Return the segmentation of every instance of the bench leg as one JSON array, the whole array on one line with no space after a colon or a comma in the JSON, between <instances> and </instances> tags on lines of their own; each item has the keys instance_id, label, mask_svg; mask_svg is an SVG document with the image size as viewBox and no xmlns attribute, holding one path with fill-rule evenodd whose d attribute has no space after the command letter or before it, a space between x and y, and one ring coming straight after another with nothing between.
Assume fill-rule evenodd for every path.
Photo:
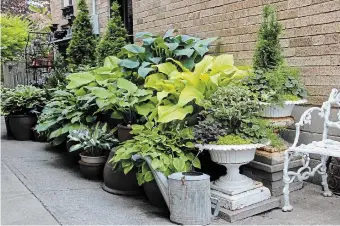
<instances>
[{"instance_id":1,"label":"bench leg","mask_svg":"<svg viewBox=\"0 0 340 226\"><path fill-rule=\"evenodd\" d=\"M287 151L285 151L284 156L284 161L283 178L284 186L283 190L284 200L284 206L282 207L282 211L286 212L288 211L292 211L293 209L294 208L290 205L289 196L290 191L289 190L289 186L291 182L288 173L289 163L290 159L289 156L289 152Z\"/></svg>"},{"instance_id":2,"label":"bench leg","mask_svg":"<svg viewBox=\"0 0 340 226\"><path fill-rule=\"evenodd\" d=\"M323 195L326 197L332 196L332 192L329 189L327 179L328 176L326 171L327 169L326 163L327 163L328 156L322 155L321 158L322 165L319 171L320 176L321 174L322 180L322 185L324 190Z\"/></svg>"}]
</instances>

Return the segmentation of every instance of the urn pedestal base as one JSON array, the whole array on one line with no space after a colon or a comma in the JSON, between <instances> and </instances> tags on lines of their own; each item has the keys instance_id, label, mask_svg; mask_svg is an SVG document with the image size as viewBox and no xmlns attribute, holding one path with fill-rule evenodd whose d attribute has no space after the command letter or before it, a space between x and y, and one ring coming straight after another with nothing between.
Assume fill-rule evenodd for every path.
<instances>
[{"instance_id":1,"label":"urn pedestal base","mask_svg":"<svg viewBox=\"0 0 340 226\"><path fill-rule=\"evenodd\" d=\"M216 186L212 183L211 186L211 196L215 198L219 199L220 207L219 217L229 222L233 222L239 220L276 208L279 208L280 204L280 198L272 198L271 195L270 190L262 185L262 183L254 181L253 187L245 191L224 191L223 188Z\"/></svg>"}]
</instances>

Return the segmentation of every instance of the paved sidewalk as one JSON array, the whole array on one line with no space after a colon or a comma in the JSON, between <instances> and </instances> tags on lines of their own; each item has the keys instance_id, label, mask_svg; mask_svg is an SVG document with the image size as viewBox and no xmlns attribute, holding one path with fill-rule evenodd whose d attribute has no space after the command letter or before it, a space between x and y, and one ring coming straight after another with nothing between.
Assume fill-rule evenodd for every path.
<instances>
[{"instance_id":1,"label":"paved sidewalk","mask_svg":"<svg viewBox=\"0 0 340 226\"><path fill-rule=\"evenodd\" d=\"M150 205L144 197L129 197L112 195L103 191L100 182L94 182L82 178L77 165L68 157L67 153L51 149L49 144L34 142L22 142L6 139L3 121L2 119L1 162L1 225L16 224L33 225L42 224L46 225L53 224L69 224L116 225L120 224L131 225L158 225L171 224L166 213ZM321 187L307 183L304 189L291 194L294 211L290 213L284 213L279 209L275 210L234 223L236 224L340 224L340 197L334 196L330 198L325 198L320 195ZM216 220L212 224L230 224L222 220Z\"/></svg>"}]
</instances>

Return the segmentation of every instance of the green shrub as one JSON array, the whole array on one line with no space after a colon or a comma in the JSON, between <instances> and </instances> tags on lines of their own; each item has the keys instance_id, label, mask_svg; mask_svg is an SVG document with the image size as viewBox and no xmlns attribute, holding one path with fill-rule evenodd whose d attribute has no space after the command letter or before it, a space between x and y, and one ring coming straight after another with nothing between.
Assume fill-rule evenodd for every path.
<instances>
[{"instance_id":1,"label":"green shrub","mask_svg":"<svg viewBox=\"0 0 340 226\"><path fill-rule=\"evenodd\" d=\"M6 14L2 14L0 23L1 29L1 61L14 60L21 56L27 43L28 34L30 26L30 22L22 16L15 16Z\"/></svg>"},{"instance_id":2,"label":"green shrub","mask_svg":"<svg viewBox=\"0 0 340 226\"><path fill-rule=\"evenodd\" d=\"M119 5L115 0L112 4L112 8L111 6L112 12L111 17L107 25L106 31L97 46L96 51L97 65L101 65L104 63L104 59L108 56L115 56L120 52L122 47L126 44L127 36L127 32L122 21L119 11Z\"/></svg>"},{"instance_id":3,"label":"green shrub","mask_svg":"<svg viewBox=\"0 0 340 226\"><path fill-rule=\"evenodd\" d=\"M89 14L88 8L85 0L79 0L77 7L77 15L72 26L72 38L69 45L67 49L67 60L71 69L75 69L81 66L87 65L91 66L95 66L95 59L96 37L93 33L91 24Z\"/></svg>"},{"instance_id":4,"label":"green shrub","mask_svg":"<svg viewBox=\"0 0 340 226\"><path fill-rule=\"evenodd\" d=\"M275 9L271 5L266 5L263 10L263 21L259 31L258 38L254 55L253 60L253 66L255 70L261 69L264 70L271 70L277 67L282 64L283 60L282 49L281 49L279 37L282 32L282 28L281 24L277 21L277 17Z\"/></svg>"}]
</instances>

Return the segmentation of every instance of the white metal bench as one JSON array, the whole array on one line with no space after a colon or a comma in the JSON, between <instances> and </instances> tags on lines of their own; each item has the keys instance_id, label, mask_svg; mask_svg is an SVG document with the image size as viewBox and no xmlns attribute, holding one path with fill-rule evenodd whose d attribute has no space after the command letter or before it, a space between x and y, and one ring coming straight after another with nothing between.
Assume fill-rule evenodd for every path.
<instances>
[{"instance_id":1,"label":"white metal bench","mask_svg":"<svg viewBox=\"0 0 340 226\"><path fill-rule=\"evenodd\" d=\"M324 102L321 107L312 107L303 113L298 123L296 123L296 135L292 147L285 151L285 156L283 175L284 189L283 187L284 201L284 205L282 208L283 211L290 211L294 208L290 205L289 198L289 186L296 178L300 181L306 180L317 172L322 176L322 185L324 190L323 195L327 197L332 195L332 192L329 190L327 181L326 164L328 157L340 157L340 142L328 139L328 128L335 128L340 129L340 110L337 115L339 120L335 122L329 119L332 106L340 107L340 93L337 89L333 89L329 97L328 101ZM305 125L311 124L312 117L311 113L315 111L319 111L319 116L324 119L324 124L322 137L322 141L315 141L306 145L304 144L297 146L300 134L300 128ZM288 171L289 162L293 156L302 156L302 167L296 172ZM309 154L317 154L321 155L321 163L319 164L312 170L309 166L310 161Z\"/></svg>"}]
</instances>

